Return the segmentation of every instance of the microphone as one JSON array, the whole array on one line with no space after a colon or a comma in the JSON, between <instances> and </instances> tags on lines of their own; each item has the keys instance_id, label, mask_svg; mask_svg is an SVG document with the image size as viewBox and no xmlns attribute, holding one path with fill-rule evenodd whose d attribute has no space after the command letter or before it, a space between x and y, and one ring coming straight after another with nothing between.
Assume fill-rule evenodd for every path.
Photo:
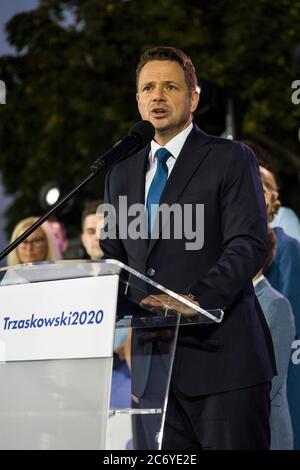
<instances>
[{"instance_id":1,"label":"microphone","mask_svg":"<svg viewBox=\"0 0 300 470\"><path fill-rule=\"evenodd\" d=\"M143 120L136 123L129 131L128 135L120 141L116 143L113 147L102 155L91 165L91 169L93 173L97 173L102 170L118 161L123 157L128 156L146 146L154 138L155 132L154 126L147 120Z\"/></svg>"}]
</instances>

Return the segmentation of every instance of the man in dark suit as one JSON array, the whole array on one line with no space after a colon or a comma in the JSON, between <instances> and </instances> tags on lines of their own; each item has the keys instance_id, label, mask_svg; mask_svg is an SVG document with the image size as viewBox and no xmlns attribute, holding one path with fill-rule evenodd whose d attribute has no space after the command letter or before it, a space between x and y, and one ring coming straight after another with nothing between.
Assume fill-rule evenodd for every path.
<instances>
[{"instance_id":1,"label":"man in dark suit","mask_svg":"<svg viewBox=\"0 0 300 470\"><path fill-rule=\"evenodd\" d=\"M159 203L170 206L176 203L183 207L188 204L192 207L191 218L196 225L196 230L204 230L204 242L201 248L196 244L188 249L186 232L178 239L171 230L169 239L152 237L148 240L117 237L100 241L105 257L118 259L157 282L195 302L205 309L221 308L225 311L223 323L214 325L181 327L173 370L164 434L163 449L268 449L270 441L269 419L270 407L270 381L276 371L271 336L253 291L252 278L264 263L268 253L266 210L257 163L249 148L232 141L207 135L192 123L192 114L198 105L199 97L195 72L192 62L183 52L175 48L159 47L144 52L137 68L137 99L139 111L143 119L149 120L155 126L155 138L147 148L115 166L107 175L105 202L112 204L119 212L119 196L127 196L129 205L139 203L150 208L149 201L155 201L160 190ZM204 204L204 220L199 228L196 209L199 204ZM147 297L142 303L155 309L155 299ZM160 162L161 148L167 149L167 161ZM150 216L149 225L151 231L153 220ZM164 173L167 181L162 183Z\"/></svg>"}]
</instances>

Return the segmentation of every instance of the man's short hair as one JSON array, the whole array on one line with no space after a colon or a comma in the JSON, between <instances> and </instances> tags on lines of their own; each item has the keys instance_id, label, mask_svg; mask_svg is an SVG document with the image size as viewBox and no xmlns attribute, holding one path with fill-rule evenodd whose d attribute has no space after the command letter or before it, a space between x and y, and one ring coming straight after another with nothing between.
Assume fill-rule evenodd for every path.
<instances>
[{"instance_id":1,"label":"man's short hair","mask_svg":"<svg viewBox=\"0 0 300 470\"><path fill-rule=\"evenodd\" d=\"M84 225L86 217L93 214L94 215L100 212L97 212L98 207L102 204L103 204L103 201L101 200L94 200L86 203L85 207L82 213L81 220L82 232L84 229Z\"/></svg>"},{"instance_id":2,"label":"man's short hair","mask_svg":"<svg viewBox=\"0 0 300 470\"><path fill-rule=\"evenodd\" d=\"M195 69L193 64L191 60L184 52L179 49L172 47L159 46L159 47L152 48L145 51L141 56L136 71L136 84L138 84L138 81L141 70L144 66L147 63L154 60L169 61L173 61L177 62L184 71L185 79L190 96L194 90L195 91L197 87L197 79Z\"/></svg>"}]
</instances>

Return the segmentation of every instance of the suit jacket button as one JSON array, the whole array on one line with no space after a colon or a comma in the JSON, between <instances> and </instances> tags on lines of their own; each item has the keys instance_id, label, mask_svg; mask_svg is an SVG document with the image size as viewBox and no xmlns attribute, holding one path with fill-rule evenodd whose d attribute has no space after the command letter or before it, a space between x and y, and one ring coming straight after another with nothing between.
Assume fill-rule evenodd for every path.
<instances>
[{"instance_id":1,"label":"suit jacket button","mask_svg":"<svg viewBox=\"0 0 300 470\"><path fill-rule=\"evenodd\" d=\"M153 277L156 273L155 269L153 268L148 268L147 271L147 275L151 277Z\"/></svg>"}]
</instances>

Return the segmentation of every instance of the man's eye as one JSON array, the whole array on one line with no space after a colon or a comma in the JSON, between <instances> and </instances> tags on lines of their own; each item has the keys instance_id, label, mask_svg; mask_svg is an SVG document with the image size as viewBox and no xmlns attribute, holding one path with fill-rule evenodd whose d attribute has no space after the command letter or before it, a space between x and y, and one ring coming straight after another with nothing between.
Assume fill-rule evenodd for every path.
<instances>
[{"instance_id":1,"label":"man's eye","mask_svg":"<svg viewBox=\"0 0 300 470\"><path fill-rule=\"evenodd\" d=\"M143 91L148 91L152 88L149 86L145 86L143 89Z\"/></svg>"}]
</instances>

